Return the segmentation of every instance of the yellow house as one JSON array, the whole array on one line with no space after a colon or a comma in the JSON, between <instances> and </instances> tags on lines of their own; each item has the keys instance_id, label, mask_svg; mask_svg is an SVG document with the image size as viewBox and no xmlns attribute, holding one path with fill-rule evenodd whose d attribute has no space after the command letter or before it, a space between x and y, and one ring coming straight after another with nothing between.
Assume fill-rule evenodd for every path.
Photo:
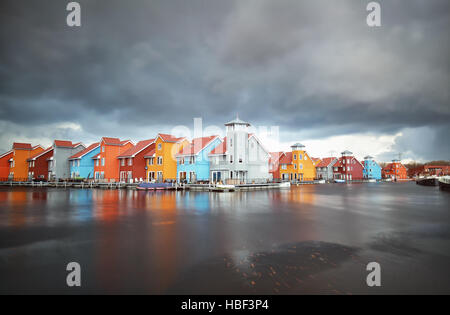
<instances>
[{"instance_id":1,"label":"yellow house","mask_svg":"<svg viewBox=\"0 0 450 315\"><path fill-rule=\"evenodd\" d=\"M291 146L293 152L286 152L284 156L279 160L280 168L280 176L282 180L297 181L311 181L315 179L316 175L315 161L311 158L305 150L305 146L299 143L297 143Z\"/></svg>"},{"instance_id":2,"label":"yellow house","mask_svg":"<svg viewBox=\"0 0 450 315\"><path fill-rule=\"evenodd\" d=\"M160 182L168 180L176 180L177 176L177 162L175 156L180 150L180 149L189 144L189 142L185 137L178 138L168 134L158 134L155 140L155 144L154 149L145 155L146 163L146 170L147 182L156 181Z\"/></svg>"}]
</instances>

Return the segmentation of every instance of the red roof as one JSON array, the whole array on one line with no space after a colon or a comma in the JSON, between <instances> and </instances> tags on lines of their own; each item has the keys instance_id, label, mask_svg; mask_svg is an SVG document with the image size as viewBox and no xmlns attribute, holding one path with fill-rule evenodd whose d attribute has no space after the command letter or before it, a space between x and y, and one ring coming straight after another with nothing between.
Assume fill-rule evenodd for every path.
<instances>
[{"instance_id":1,"label":"red roof","mask_svg":"<svg viewBox=\"0 0 450 315\"><path fill-rule=\"evenodd\" d=\"M184 137L176 137L172 135L168 134L160 134L162 133L158 134L164 142L178 142L184 139L186 138Z\"/></svg>"},{"instance_id":2,"label":"red roof","mask_svg":"<svg viewBox=\"0 0 450 315\"><path fill-rule=\"evenodd\" d=\"M5 152L1 154L0 153L0 158L2 158L6 156L8 156L8 155L13 153L13 150L11 150L6 152Z\"/></svg>"},{"instance_id":3,"label":"red roof","mask_svg":"<svg viewBox=\"0 0 450 315\"><path fill-rule=\"evenodd\" d=\"M291 164L292 162L292 152L286 152L284 156L281 158L279 163L282 164Z\"/></svg>"},{"instance_id":4,"label":"red roof","mask_svg":"<svg viewBox=\"0 0 450 315\"><path fill-rule=\"evenodd\" d=\"M328 158L323 158L322 161L315 167L328 167L331 163L333 161L337 158L335 157L326 157Z\"/></svg>"},{"instance_id":5,"label":"red roof","mask_svg":"<svg viewBox=\"0 0 450 315\"><path fill-rule=\"evenodd\" d=\"M219 136L215 135L213 136L197 138L193 139L191 143L188 145L182 148L176 156L189 155L196 155L215 139Z\"/></svg>"},{"instance_id":6,"label":"red roof","mask_svg":"<svg viewBox=\"0 0 450 315\"><path fill-rule=\"evenodd\" d=\"M31 144L29 143L20 143L14 142L13 145L13 149L24 149L31 150L32 148Z\"/></svg>"},{"instance_id":7,"label":"red roof","mask_svg":"<svg viewBox=\"0 0 450 315\"><path fill-rule=\"evenodd\" d=\"M269 155L270 153L269 163L272 163L277 162L284 153L285 152L270 152Z\"/></svg>"},{"instance_id":8,"label":"red roof","mask_svg":"<svg viewBox=\"0 0 450 315\"><path fill-rule=\"evenodd\" d=\"M55 146L58 147L73 147L73 145L71 141L61 140L55 140L54 143Z\"/></svg>"},{"instance_id":9,"label":"red roof","mask_svg":"<svg viewBox=\"0 0 450 315\"><path fill-rule=\"evenodd\" d=\"M34 155L27 159L27 161L30 161L35 159L40 156L45 154L53 150L53 147L52 146L48 148L41 152Z\"/></svg>"},{"instance_id":10,"label":"red roof","mask_svg":"<svg viewBox=\"0 0 450 315\"><path fill-rule=\"evenodd\" d=\"M91 151L98 147L101 144L98 142L92 144L83 150L75 154L68 158L71 159L76 159L80 158Z\"/></svg>"},{"instance_id":11,"label":"red roof","mask_svg":"<svg viewBox=\"0 0 450 315\"><path fill-rule=\"evenodd\" d=\"M215 149L210 152L209 155L218 155L225 154L226 152L226 144L227 140L225 136L222 143L215 147Z\"/></svg>"},{"instance_id":12,"label":"red roof","mask_svg":"<svg viewBox=\"0 0 450 315\"><path fill-rule=\"evenodd\" d=\"M131 141L129 140L123 140L123 141L118 138L107 137L103 137L102 140L103 141L104 141L106 145L123 145Z\"/></svg>"},{"instance_id":13,"label":"red roof","mask_svg":"<svg viewBox=\"0 0 450 315\"><path fill-rule=\"evenodd\" d=\"M152 144L153 144L155 139L147 139L149 140L144 140L139 142L134 146L122 153L118 158L133 157L138 153L146 148Z\"/></svg>"},{"instance_id":14,"label":"red roof","mask_svg":"<svg viewBox=\"0 0 450 315\"><path fill-rule=\"evenodd\" d=\"M153 149L146 154L145 154L144 158L151 157L153 157L155 153L155 149L153 147Z\"/></svg>"}]
</instances>

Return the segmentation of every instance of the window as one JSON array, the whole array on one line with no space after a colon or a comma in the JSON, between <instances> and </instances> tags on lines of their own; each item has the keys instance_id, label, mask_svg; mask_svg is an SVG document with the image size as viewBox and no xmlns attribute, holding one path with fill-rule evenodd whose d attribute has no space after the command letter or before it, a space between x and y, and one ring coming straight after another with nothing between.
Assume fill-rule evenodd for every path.
<instances>
[{"instance_id":1,"label":"window","mask_svg":"<svg viewBox=\"0 0 450 315\"><path fill-rule=\"evenodd\" d=\"M282 164L281 169L286 170L287 168L286 164Z\"/></svg>"},{"instance_id":2,"label":"window","mask_svg":"<svg viewBox=\"0 0 450 315\"><path fill-rule=\"evenodd\" d=\"M128 161L128 166L132 166L132 158L129 158Z\"/></svg>"},{"instance_id":3,"label":"window","mask_svg":"<svg viewBox=\"0 0 450 315\"><path fill-rule=\"evenodd\" d=\"M184 157L182 158L180 158L180 164L185 164L185 160Z\"/></svg>"},{"instance_id":4,"label":"window","mask_svg":"<svg viewBox=\"0 0 450 315\"><path fill-rule=\"evenodd\" d=\"M294 169L297 169L297 165L295 163L294 165Z\"/></svg>"},{"instance_id":5,"label":"window","mask_svg":"<svg viewBox=\"0 0 450 315\"><path fill-rule=\"evenodd\" d=\"M233 140L234 139L230 138L230 147L234 146L233 145Z\"/></svg>"},{"instance_id":6,"label":"window","mask_svg":"<svg viewBox=\"0 0 450 315\"><path fill-rule=\"evenodd\" d=\"M105 152L105 148L106 147L102 146L102 152Z\"/></svg>"},{"instance_id":7,"label":"window","mask_svg":"<svg viewBox=\"0 0 450 315\"><path fill-rule=\"evenodd\" d=\"M104 166L105 166L105 158L102 158L101 161L101 165Z\"/></svg>"},{"instance_id":8,"label":"window","mask_svg":"<svg viewBox=\"0 0 450 315\"><path fill-rule=\"evenodd\" d=\"M294 160L296 160L296 154L294 154L293 157Z\"/></svg>"},{"instance_id":9,"label":"window","mask_svg":"<svg viewBox=\"0 0 450 315\"><path fill-rule=\"evenodd\" d=\"M97 166L99 166L99 160L97 158L95 164Z\"/></svg>"},{"instance_id":10,"label":"window","mask_svg":"<svg viewBox=\"0 0 450 315\"><path fill-rule=\"evenodd\" d=\"M125 166L125 160L123 159L119 160L121 161L121 166Z\"/></svg>"},{"instance_id":11,"label":"window","mask_svg":"<svg viewBox=\"0 0 450 315\"><path fill-rule=\"evenodd\" d=\"M157 163L158 165L162 165L163 163L163 157L161 156L160 155L157 159Z\"/></svg>"},{"instance_id":12,"label":"window","mask_svg":"<svg viewBox=\"0 0 450 315\"><path fill-rule=\"evenodd\" d=\"M190 159L190 164L195 164L195 156L191 156Z\"/></svg>"},{"instance_id":13,"label":"window","mask_svg":"<svg viewBox=\"0 0 450 315\"><path fill-rule=\"evenodd\" d=\"M303 159L302 154L299 154L299 160L302 160Z\"/></svg>"},{"instance_id":14,"label":"window","mask_svg":"<svg viewBox=\"0 0 450 315\"><path fill-rule=\"evenodd\" d=\"M158 145L158 150L161 150L162 149L162 145L160 142Z\"/></svg>"},{"instance_id":15,"label":"window","mask_svg":"<svg viewBox=\"0 0 450 315\"><path fill-rule=\"evenodd\" d=\"M305 162L307 160L307 156L305 154L304 158Z\"/></svg>"},{"instance_id":16,"label":"window","mask_svg":"<svg viewBox=\"0 0 450 315\"><path fill-rule=\"evenodd\" d=\"M299 164L300 169L303 169L303 164Z\"/></svg>"},{"instance_id":17,"label":"window","mask_svg":"<svg viewBox=\"0 0 450 315\"><path fill-rule=\"evenodd\" d=\"M80 166L80 160L77 160L77 164L79 168Z\"/></svg>"}]
</instances>

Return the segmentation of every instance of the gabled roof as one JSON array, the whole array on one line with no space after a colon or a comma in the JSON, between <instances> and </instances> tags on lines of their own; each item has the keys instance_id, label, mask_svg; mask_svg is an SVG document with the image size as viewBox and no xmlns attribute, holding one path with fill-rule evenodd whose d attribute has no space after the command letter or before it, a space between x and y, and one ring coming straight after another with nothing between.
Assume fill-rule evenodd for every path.
<instances>
[{"instance_id":1,"label":"gabled roof","mask_svg":"<svg viewBox=\"0 0 450 315\"><path fill-rule=\"evenodd\" d=\"M157 137L159 137L165 142L172 142L177 143L187 138L183 137L176 137L172 135L168 134L165 134L159 133Z\"/></svg>"},{"instance_id":2,"label":"gabled roof","mask_svg":"<svg viewBox=\"0 0 450 315\"><path fill-rule=\"evenodd\" d=\"M61 140L54 140L54 145L57 147L73 147L73 145L71 141Z\"/></svg>"},{"instance_id":3,"label":"gabled roof","mask_svg":"<svg viewBox=\"0 0 450 315\"><path fill-rule=\"evenodd\" d=\"M265 147L255 134L249 133L248 136L248 140L252 139L250 138L255 138L255 139L261 147L267 154L270 158L270 153Z\"/></svg>"},{"instance_id":4,"label":"gabled roof","mask_svg":"<svg viewBox=\"0 0 450 315\"><path fill-rule=\"evenodd\" d=\"M100 146L100 143L98 142L92 144L83 150L75 154L70 157L69 156L69 160L74 159L79 159L85 155L92 151Z\"/></svg>"},{"instance_id":5,"label":"gabled roof","mask_svg":"<svg viewBox=\"0 0 450 315\"><path fill-rule=\"evenodd\" d=\"M53 151L53 146L50 147L41 152L34 155L27 159L27 161L30 161L35 160L39 157L49 152Z\"/></svg>"},{"instance_id":6,"label":"gabled roof","mask_svg":"<svg viewBox=\"0 0 450 315\"><path fill-rule=\"evenodd\" d=\"M335 157L326 157L328 158L323 158L322 161L315 167L326 167L330 166L330 164L334 161L338 159Z\"/></svg>"},{"instance_id":7,"label":"gabled roof","mask_svg":"<svg viewBox=\"0 0 450 315\"><path fill-rule=\"evenodd\" d=\"M31 150L32 148L32 147L30 143L22 143L14 142L13 145L13 149L20 149Z\"/></svg>"},{"instance_id":8,"label":"gabled roof","mask_svg":"<svg viewBox=\"0 0 450 315\"><path fill-rule=\"evenodd\" d=\"M122 146L128 143L129 142L133 143L132 142L131 140L123 140L123 141L118 138L107 137L103 137L101 140L101 142L103 142L107 145L113 145Z\"/></svg>"},{"instance_id":9,"label":"gabled roof","mask_svg":"<svg viewBox=\"0 0 450 315\"><path fill-rule=\"evenodd\" d=\"M269 163L279 162L278 161L283 155L285 155L285 153L281 151L279 152L270 152L269 155L270 153Z\"/></svg>"},{"instance_id":10,"label":"gabled roof","mask_svg":"<svg viewBox=\"0 0 450 315\"><path fill-rule=\"evenodd\" d=\"M250 123L246 122L242 120L237 116L235 119L226 123L225 122L225 126L227 126L237 124L243 125L250 126Z\"/></svg>"},{"instance_id":11,"label":"gabled roof","mask_svg":"<svg viewBox=\"0 0 450 315\"><path fill-rule=\"evenodd\" d=\"M150 146L154 143L155 139L147 139L149 140L144 140L139 142L134 146L124 152L120 155L119 154L118 158L126 158L130 157L133 158L139 153L143 150L144 150Z\"/></svg>"},{"instance_id":12,"label":"gabled roof","mask_svg":"<svg viewBox=\"0 0 450 315\"><path fill-rule=\"evenodd\" d=\"M219 137L219 141L220 140L219 136L215 135L212 136L198 138L194 138L190 144L182 148L176 155L177 156L189 156L196 155L198 154L212 142Z\"/></svg>"},{"instance_id":13,"label":"gabled roof","mask_svg":"<svg viewBox=\"0 0 450 315\"><path fill-rule=\"evenodd\" d=\"M214 148L209 154L210 155L222 155L226 154L226 149L227 137L224 137L223 142Z\"/></svg>"},{"instance_id":14,"label":"gabled roof","mask_svg":"<svg viewBox=\"0 0 450 315\"><path fill-rule=\"evenodd\" d=\"M292 152L286 152L284 156L281 158L279 163L282 164L291 164L292 162Z\"/></svg>"},{"instance_id":15,"label":"gabled roof","mask_svg":"<svg viewBox=\"0 0 450 315\"><path fill-rule=\"evenodd\" d=\"M0 158L2 158L8 155L13 153L13 150L10 150L2 154L0 154Z\"/></svg>"}]
</instances>

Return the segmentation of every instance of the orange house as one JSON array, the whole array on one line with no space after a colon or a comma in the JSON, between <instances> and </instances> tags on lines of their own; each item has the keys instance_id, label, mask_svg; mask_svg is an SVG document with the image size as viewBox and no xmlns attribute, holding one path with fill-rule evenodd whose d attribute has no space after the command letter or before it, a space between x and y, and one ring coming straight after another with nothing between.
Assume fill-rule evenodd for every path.
<instances>
[{"instance_id":1,"label":"orange house","mask_svg":"<svg viewBox=\"0 0 450 315\"><path fill-rule=\"evenodd\" d=\"M402 165L400 160L393 160L392 162L385 166L382 170L382 174L383 178L390 178L394 180L408 179L407 173L407 169L403 164Z\"/></svg>"},{"instance_id":2,"label":"orange house","mask_svg":"<svg viewBox=\"0 0 450 315\"><path fill-rule=\"evenodd\" d=\"M13 155L10 161L10 172L9 177L16 181L26 181L28 178L28 164L27 160L32 156L41 152L45 149L39 145L33 147L28 143L13 143L12 152L13 150Z\"/></svg>"},{"instance_id":3,"label":"orange house","mask_svg":"<svg viewBox=\"0 0 450 315\"><path fill-rule=\"evenodd\" d=\"M12 159L13 155L13 150L11 150L9 151L4 153L0 155L0 181L5 181L7 180L10 173L10 160Z\"/></svg>"},{"instance_id":4,"label":"orange house","mask_svg":"<svg viewBox=\"0 0 450 315\"><path fill-rule=\"evenodd\" d=\"M156 181L160 182L168 180L176 181L177 177L177 161L175 155L184 147L190 143L185 137L177 137L167 134L158 134L154 142L155 144L154 149L145 155L147 172L147 182Z\"/></svg>"},{"instance_id":5,"label":"orange house","mask_svg":"<svg viewBox=\"0 0 450 315\"><path fill-rule=\"evenodd\" d=\"M100 144L100 153L92 158L95 160L94 169L94 178L97 180L119 181L119 170L120 166L118 156L134 146L134 144L129 140L125 140L123 141L118 138L102 137Z\"/></svg>"}]
</instances>

